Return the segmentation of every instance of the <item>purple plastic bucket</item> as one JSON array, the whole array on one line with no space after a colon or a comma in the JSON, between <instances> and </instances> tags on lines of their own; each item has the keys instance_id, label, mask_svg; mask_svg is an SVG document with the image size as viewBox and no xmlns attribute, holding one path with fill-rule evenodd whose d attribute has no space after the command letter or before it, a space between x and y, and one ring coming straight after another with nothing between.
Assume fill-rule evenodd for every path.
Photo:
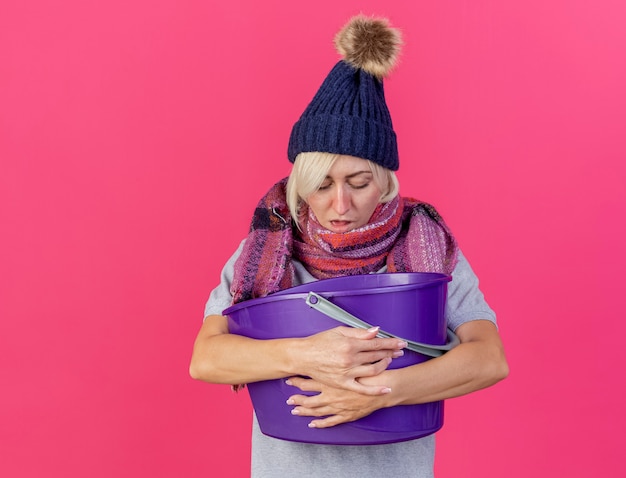
<instances>
[{"instance_id":1,"label":"purple plastic bucket","mask_svg":"<svg viewBox=\"0 0 626 478\"><path fill-rule=\"evenodd\" d=\"M353 315L394 335L418 342L436 345L445 345L447 337L445 314L447 283L451 280L451 276L435 273L389 273L341 277L317 281L287 289L269 296L242 302L230 307L223 312L228 318L229 332L257 339L306 337L342 324L307 306L305 301L309 292L316 292ZM443 426L443 401L381 409L359 420L324 429L312 429L307 426L312 418L293 416L285 402L290 395L304 392L285 384L283 378L247 384L261 430L266 435L285 440L308 443L350 445L384 444L419 438L436 432ZM389 368L399 368L423 362L431 357L405 349L405 355L392 361Z\"/></svg>"}]
</instances>

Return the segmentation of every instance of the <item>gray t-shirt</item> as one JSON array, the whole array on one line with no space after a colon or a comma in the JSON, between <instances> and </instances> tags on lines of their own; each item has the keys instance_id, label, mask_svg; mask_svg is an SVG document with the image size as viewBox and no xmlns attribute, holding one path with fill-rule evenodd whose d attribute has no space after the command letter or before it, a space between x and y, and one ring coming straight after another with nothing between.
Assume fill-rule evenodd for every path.
<instances>
[{"instance_id":1,"label":"gray t-shirt","mask_svg":"<svg viewBox=\"0 0 626 478\"><path fill-rule=\"evenodd\" d=\"M434 434L420 439L384 445L346 446L307 444L276 439L265 435L261 432L257 420L253 416L252 439L252 456L251 477L256 478L292 477L374 478L384 476L399 476L425 478L433 476L435 441ZM452 274L452 280L448 285L448 293L445 313L449 328L454 330L464 323L474 320L487 320L496 323L495 313L487 304L478 286L478 280L464 256L459 251L459 260ZM232 281L235 261L241 252L243 242L223 268L220 283L211 293L205 308L205 317L212 315L221 315L223 310L231 305L230 285ZM299 262L294 262L295 274L294 286L316 280ZM386 267L377 272L386 272Z\"/></svg>"}]
</instances>

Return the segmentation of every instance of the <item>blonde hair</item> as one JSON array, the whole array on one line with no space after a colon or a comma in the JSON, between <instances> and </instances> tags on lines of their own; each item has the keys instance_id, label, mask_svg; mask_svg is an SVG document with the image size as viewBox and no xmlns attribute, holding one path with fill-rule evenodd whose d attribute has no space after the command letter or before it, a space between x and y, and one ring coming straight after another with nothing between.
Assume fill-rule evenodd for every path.
<instances>
[{"instance_id":1,"label":"blonde hair","mask_svg":"<svg viewBox=\"0 0 626 478\"><path fill-rule=\"evenodd\" d=\"M327 176L334 163L341 155L321 152L304 152L297 155L286 187L286 200L292 217L299 228L301 206L309 196L317 191ZM396 197L399 191L399 183L394 172L371 161L367 160L373 175L373 181L383 192L380 199L381 203L389 202Z\"/></svg>"}]
</instances>

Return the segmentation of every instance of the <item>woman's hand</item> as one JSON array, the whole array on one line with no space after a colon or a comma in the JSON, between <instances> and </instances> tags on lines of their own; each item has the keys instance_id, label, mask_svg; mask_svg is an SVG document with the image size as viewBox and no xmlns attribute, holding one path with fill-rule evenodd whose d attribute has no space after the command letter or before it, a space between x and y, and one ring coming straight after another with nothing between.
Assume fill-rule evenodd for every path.
<instances>
[{"instance_id":1,"label":"woman's hand","mask_svg":"<svg viewBox=\"0 0 626 478\"><path fill-rule=\"evenodd\" d=\"M291 413L298 416L321 417L325 418L311 420L308 426L312 428L326 428L360 419L383 407L391 406L388 397L384 395L373 396L327 386L312 379L307 379L299 377L293 377L288 379L286 383L305 391L320 392L316 395L310 396L295 394L288 399L287 404L294 406Z\"/></svg>"},{"instance_id":2,"label":"woman's hand","mask_svg":"<svg viewBox=\"0 0 626 478\"><path fill-rule=\"evenodd\" d=\"M365 385L356 379L375 376L386 370L392 359L402 356L407 343L399 339L383 338L376 338L379 328L375 327L367 330L341 326L325 331L303 339L303 346L298 349L299 359L303 365L302 374L310 377L320 384L335 388L343 389L366 395L381 395L389 392L389 387L383 384L379 385Z\"/></svg>"}]
</instances>

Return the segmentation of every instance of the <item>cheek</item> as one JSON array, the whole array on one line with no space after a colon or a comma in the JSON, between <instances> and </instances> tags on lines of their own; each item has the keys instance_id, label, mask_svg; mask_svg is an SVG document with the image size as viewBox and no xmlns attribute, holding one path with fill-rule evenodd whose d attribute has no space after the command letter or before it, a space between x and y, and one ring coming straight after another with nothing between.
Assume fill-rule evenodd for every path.
<instances>
[{"instance_id":1,"label":"cheek","mask_svg":"<svg viewBox=\"0 0 626 478\"><path fill-rule=\"evenodd\" d=\"M380 202L380 198L381 194L379 192L375 192L375 193L370 194L363 203L363 209L364 211L368 211L372 214Z\"/></svg>"},{"instance_id":2,"label":"cheek","mask_svg":"<svg viewBox=\"0 0 626 478\"><path fill-rule=\"evenodd\" d=\"M316 217L319 217L323 210L324 210L323 199L319 197L319 195L314 194L307 198L306 202L311 210L312 210Z\"/></svg>"}]
</instances>

